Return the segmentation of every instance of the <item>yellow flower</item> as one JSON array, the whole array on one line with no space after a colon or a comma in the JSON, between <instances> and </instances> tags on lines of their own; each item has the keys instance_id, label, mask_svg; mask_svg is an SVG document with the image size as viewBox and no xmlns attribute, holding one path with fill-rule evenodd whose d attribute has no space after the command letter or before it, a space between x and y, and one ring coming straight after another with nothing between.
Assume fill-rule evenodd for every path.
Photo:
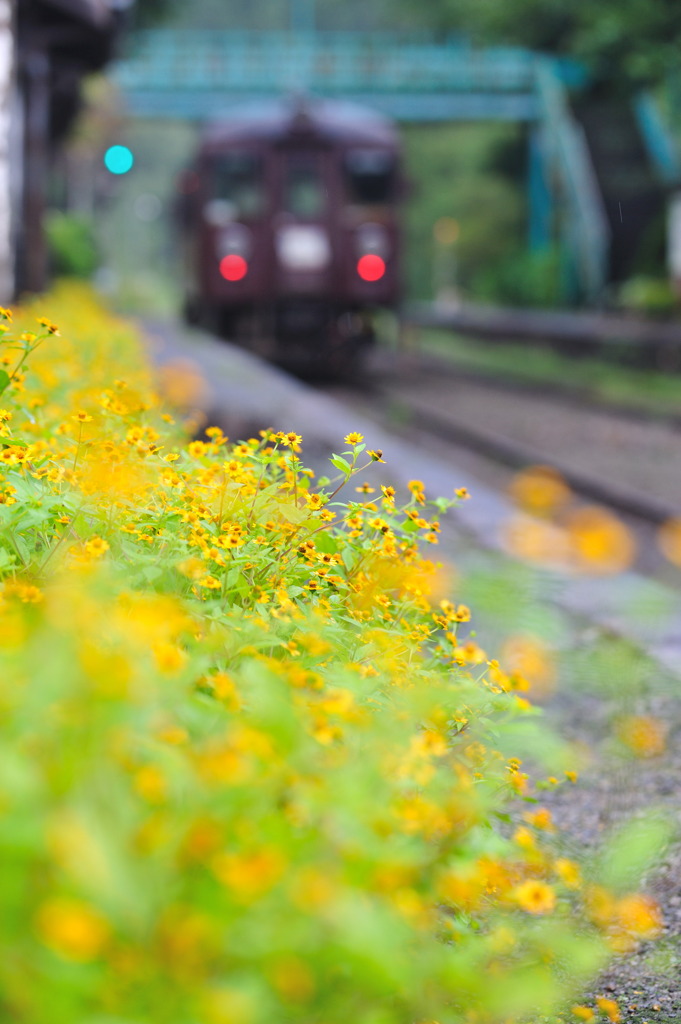
<instances>
[{"instance_id":1,"label":"yellow flower","mask_svg":"<svg viewBox=\"0 0 681 1024\"><path fill-rule=\"evenodd\" d=\"M361 433L355 432L351 432L344 437L344 442L349 445L356 445L360 444L364 441L364 437Z\"/></svg>"},{"instance_id":2,"label":"yellow flower","mask_svg":"<svg viewBox=\"0 0 681 1024\"><path fill-rule=\"evenodd\" d=\"M540 830L555 831L555 826L553 823L551 812L546 808L541 808L524 814L524 819L536 828Z\"/></svg>"},{"instance_id":3,"label":"yellow flower","mask_svg":"<svg viewBox=\"0 0 681 1024\"><path fill-rule=\"evenodd\" d=\"M235 898L240 902L249 903L261 897L276 884L284 872L285 862L282 853L273 846L251 852L223 853L214 858L212 868L219 881L233 892Z\"/></svg>"},{"instance_id":4,"label":"yellow flower","mask_svg":"<svg viewBox=\"0 0 681 1024\"><path fill-rule=\"evenodd\" d=\"M83 410L80 410L71 417L75 421L81 423L91 422L93 417Z\"/></svg>"},{"instance_id":5,"label":"yellow flower","mask_svg":"<svg viewBox=\"0 0 681 1024\"><path fill-rule=\"evenodd\" d=\"M589 1007L582 1005L576 1005L571 1008L572 1014L582 1021L586 1022L588 1024L595 1019L595 1015L594 1010Z\"/></svg>"},{"instance_id":6,"label":"yellow flower","mask_svg":"<svg viewBox=\"0 0 681 1024\"><path fill-rule=\"evenodd\" d=\"M567 888L574 889L580 888L582 881L580 870L577 864L570 860L564 858L560 858L555 861L554 866L556 873Z\"/></svg>"},{"instance_id":7,"label":"yellow flower","mask_svg":"<svg viewBox=\"0 0 681 1024\"><path fill-rule=\"evenodd\" d=\"M605 1014L612 1023L613 1024L619 1024L621 1017L619 1007L617 1002L611 999L604 997L598 997L596 1001L600 1011Z\"/></svg>"},{"instance_id":8,"label":"yellow flower","mask_svg":"<svg viewBox=\"0 0 681 1024\"><path fill-rule=\"evenodd\" d=\"M384 462L383 455L383 451L379 449L375 450L367 449L367 454L371 457L372 461L377 462Z\"/></svg>"},{"instance_id":9,"label":"yellow flower","mask_svg":"<svg viewBox=\"0 0 681 1024\"><path fill-rule=\"evenodd\" d=\"M109 543L101 537L95 536L86 541L84 546L86 553L93 557L101 557L105 552L109 550Z\"/></svg>"},{"instance_id":10,"label":"yellow flower","mask_svg":"<svg viewBox=\"0 0 681 1024\"><path fill-rule=\"evenodd\" d=\"M56 325L52 321L45 317L37 318L37 322L42 326L51 334L55 335L59 335L60 333Z\"/></svg>"},{"instance_id":11,"label":"yellow flower","mask_svg":"<svg viewBox=\"0 0 681 1024\"><path fill-rule=\"evenodd\" d=\"M665 751L667 728L665 723L659 719L651 716L627 716L618 723L617 734L620 740L637 756L643 758L651 758L659 755Z\"/></svg>"},{"instance_id":12,"label":"yellow flower","mask_svg":"<svg viewBox=\"0 0 681 1024\"><path fill-rule=\"evenodd\" d=\"M37 930L43 942L65 959L85 963L97 959L102 952L109 937L110 930L107 921L86 904L66 898L55 898L44 903L38 912L36 923Z\"/></svg>"},{"instance_id":13,"label":"yellow flower","mask_svg":"<svg viewBox=\"0 0 681 1024\"><path fill-rule=\"evenodd\" d=\"M294 432L289 432L278 435L279 439L282 444L295 450L297 450L302 441L302 436Z\"/></svg>"},{"instance_id":14,"label":"yellow flower","mask_svg":"<svg viewBox=\"0 0 681 1024\"><path fill-rule=\"evenodd\" d=\"M617 901L615 908L616 927L627 937L631 939L652 939L660 933L663 923L662 915L659 907L655 901L649 897L639 894L632 894ZM624 949L629 945L625 943Z\"/></svg>"},{"instance_id":15,"label":"yellow flower","mask_svg":"<svg viewBox=\"0 0 681 1024\"><path fill-rule=\"evenodd\" d=\"M327 498L323 495L315 493L311 494L309 493L305 493L305 499L309 509L313 511L316 511L323 507L327 500Z\"/></svg>"},{"instance_id":16,"label":"yellow flower","mask_svg":"<svg viewBox=\"0 0 681 1024\"><path fill-rule=\"evenodd\" d=\"M167 673L171 674L177 672L185 663L187 656L183 649L174 644L165 642L159 642L154 647L154 655L157 666L161 672Z\"/></svg>"},{"instance_id":17,"label":"yellow flower","mask_svg":"<svg viewBox=\"0 0 681 1024\"><path fill-rule=\"evenodd\" d=\"M221 581L212 575L209 574L198 580L200 586L209 589L216 590L221 589L222 585Z\"/></svg>"},{"instance_id":18,"label":"yellow flower","mask_svg":"<svg viewBox=\"0 0 681 1024\"><path fill-rule=\"evenodd\" d=\"M555 908L556 900L555 892L551 886L539 880L530 879L518 886L513 892L513 896L518 905L527 912L537 915L549 913Z\"/></svg>"}]
</instances>

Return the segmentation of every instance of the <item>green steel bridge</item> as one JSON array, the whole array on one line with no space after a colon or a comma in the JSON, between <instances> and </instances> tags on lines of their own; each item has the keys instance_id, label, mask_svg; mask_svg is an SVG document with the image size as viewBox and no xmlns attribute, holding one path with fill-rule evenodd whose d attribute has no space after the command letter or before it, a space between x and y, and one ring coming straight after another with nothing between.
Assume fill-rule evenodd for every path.
<instances>
[{"instance_id":1,"label":"green steel bridge","mask_svg":"<svg viewBox=\"0 0 681 1024\"><path fill-rule=\"evenodd\" d=\"M126 99L130 112L137 117L205 120L217 117L247 102L278 95L304 92L325 97L341 97L365 104L403 122L494 120L522 122L529 127L529 237L532 248L541 249L558 236L568 253L574 294L594 302L607 284L611 232L584 134L571 112L567 90L584 82L584 72L573 62L553 60L519 48L476 49L459 37L435 43L431 38L380 33L189 31L162 29L141 33L129 55L112 72ZM650 153L662 177L670 180L679 175L674 156L651 105L642 100L637 111Z\"/></svg>"}]
</instances>

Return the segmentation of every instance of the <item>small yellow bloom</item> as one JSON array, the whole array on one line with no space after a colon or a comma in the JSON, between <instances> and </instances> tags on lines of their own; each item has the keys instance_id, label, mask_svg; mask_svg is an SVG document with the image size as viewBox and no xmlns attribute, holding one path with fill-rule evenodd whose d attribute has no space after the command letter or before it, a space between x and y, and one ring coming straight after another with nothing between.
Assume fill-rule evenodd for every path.
<instances>
[{"instance_id":1,"label":"small yellow bloom","mask_svg":"<svg viewBox=\"0 0 681 1024\"><path fill-rule=\"evenodd\" d=\"M222 585L221 581L212 575L209 574L198 580L199 585L205 588L215 590L221 589Z\"/></svg>"},{"instance_id":2,"label":"small yellow bloom","mask_svg":"<svg viewBox=\"0 0 681 1024\"><path fill-rule=\"evenodd\" d=\"M56 325L52 321L45 317L37 318L37 322L42 326L51 334L55 335L59 335L60 333Z\"/></svg>"},{"instance_id":3,"label":"small yellow bloom","mask_svg":"<svg viewBox=\"0 0 681 1024\"><path fill-rule=\"evenodd\" d=\"M607 1016L611 1024L619 1024L621 1017L620 1009L617 1002L611 999L603 997L598 997L596 1001L599 1010Z\"/></svg>"},{"instance_id":4,"label":"small yellow bloom","mask_svg":"<svg viewBox=\"0 0 681 1024\"><path fill-rule=\"evenodd\" d=\"M36 923L37 930L43 942L53 950L67 960L85 963L98 959L109 937L109 926L105 919L86 904L66 898L55 898L43 904L38 913Z\"/></svg>"},{"instance_id":5,"label":"small yellow bloom","mask_svg":"<svg viewBox=\"0 0 681 1024\"><path fill-rule=\"evenodd\" d=\"M651 758L659 755L664 752L666 746L667 724L660 719L650 716L627 716L620 721L617 728L617 734L619 738L632 753L641 758Z\"/></svg>"},{"instance_id":6,"label":"small yellow bloom","mask_svg":"<svg viewBox=\"0 0 681 1024\"><path fill-rule=\"evenodd\" d=\"M85 542L85 549L86 553L93 557L101 557L105 552L109 550L109 545L107 541L100 537L96 536Z\"/></svg>"},{"instance_id":7,"label":"small yellow bloom","mask_svg":"<svg viewBox=\"0 0 681 1024\"><path fill-rule=\"evenodd\" d=\"M555 827L551 813L547 808L541 808L524 814L524 819L538 830L555 831Z\"/></svg>"},{"instance_id":8,"label":"small yellow bloom","mask_svg":"<svg viewBox=\"0 0 681 1024\"><path fill-rule=\"evenodd\" d=\"M364 441L364 437L361 433L355 432L351 432L344 437L344 442L349 445L356 445L360 444Z\"/></svg>"},{"instance_id":9,"label":"small yellow bloom","mask_svg":"<svg viewBox=\"0 0 681 1024\"><path fill-rule=\"evenodd\" d=\"M586 1024L590 1024L595 1018L594 1010L587 1006L581 1005L576 1005L571 1008L572 1014L580 1020L586 1022Z\"/></svg>"},{"instance_id":10,"label":"small yellow bloom","mask_svg":"<svg viewBox=\"0 0 681 1024\"><path fill-rule=\"evenodd\" d=\"M552 887L542 881L530 879L515 888L513 893L514 899L521 908L527 912L537 915L549 913L555 908L556 900L555 892Z\"/></svg>"},{"instance_id":11,"label":"small yellow bloom","mask_svg":"<svg viewBox=\"0 0 681 1024\"><path fill-rule=\"evenodd\" d=\"M279 435L279 439L282 444L296 451L302 442L302 436L294 432L289 432L287 433L283 433Z\"/></svg>"},{"instance_id":12,"label":"small yellow bloom","mask_svg":"<svg viewBox=\"0 0 681 1024\"><path fill-rule=\"evenodd\" d=\"M574 889L580 888L582 881L580 870L577 864L569 859L560 858L555 861L554 866L556 873L567 888Z\"/></svg>"}]
</instances>

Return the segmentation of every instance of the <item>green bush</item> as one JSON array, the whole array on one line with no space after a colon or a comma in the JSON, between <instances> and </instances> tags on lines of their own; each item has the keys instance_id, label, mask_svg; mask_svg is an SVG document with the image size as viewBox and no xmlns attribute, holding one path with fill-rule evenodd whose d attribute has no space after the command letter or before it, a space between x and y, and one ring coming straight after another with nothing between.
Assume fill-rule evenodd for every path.
<instances>
[{"instance_id":1,"label":"green bush","mask_svg":"<svg viewBox=\"0 0 681 1024\"><path fill-rule=\"evenodd\" d=\"M476 294L486 301L520 307L556 308L565 304L565 282L561 254L556 246L542 251L532 252L525 249L517 251L510 257L478 274L474 285Z\"/></svg>"},{"instance_id":2,"label":"green bush","mask_svg":"<svg viewBox=\"0 0 681 1024\"><path fill-rule=\"evenodd\" d=\"M46 219L46 232L53 274L59 276L89 279L98 267L98 253L91 219L82 215L64 213L53 209Z\"/></svg>"}]
</instances>

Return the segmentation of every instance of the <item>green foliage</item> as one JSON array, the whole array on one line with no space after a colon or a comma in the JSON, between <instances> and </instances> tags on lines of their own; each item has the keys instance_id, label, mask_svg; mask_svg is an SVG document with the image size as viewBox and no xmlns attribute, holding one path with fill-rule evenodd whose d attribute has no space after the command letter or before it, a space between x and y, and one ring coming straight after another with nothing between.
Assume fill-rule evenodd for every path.
<instances>
[{"instance_id":1,"label":"green foliage","mask_svg":"<svg viewBox=\"0 0 681 1024\"><path fill-rule=\"evenodd\" d=\"M245 0L194 0L191 4L176 5L172 8L173 24L202 29L271 30L284 29L298 22L308 23L311 17L318 29L349 31L380 29L409 28L415 20L408 10L396 8L395 0L374 0L369 4L360 0L347 0L342 5L332 0L289 0L285 3L275 0L262 0L257 5Z\"/></svg>"},{"instance_id":2,"label":"green foliage","mask_svg":"<svg viewBox=\"0 0 681 1024\"><path fill-rule=\"evenodd\" d=\"M626 310L643 314L658 316L672 315L679 308L679 297L670 282L665 279L642 277L636 277L628 280L618 288L616 299L617 305Z\"/></svg>"},{"instance_id":3,"label":"green foliage","mask_svg":"<svg viewBox=\"0 0 681 1024\"><path fill-rule=\"evenodd\" d=\"M475 279L475 294L484 300L512 306L556 308L564 304L564 277L563 258L557 247L551 247L541 251L533 252L523 249L515 252L504 260L481 271Z\"/></svg>"},{"instance_id":4,"label":"green foliage","mask_svg":"<svg viewBox=\"0 0 681 1024\"><path fill-rule=\"evenodd\" d=\"M672 0L650 3L645 0L621 0L595 4L589 0L578 0L568 6L559 0L517 0L512 4L499 0L435 0L426 6L411 0L400 0L406 10L419 16L425 26L433 26L442 31L467 31L479 43L514 44L579 58L586 61L596 77L609 84L609 88L628 90L662 80L665 74L676 67L678 50L681 40L681 8Z\"/></svg>"},{"instance_id":5,"label":"green foliage","mask_svg":"<svg viewBox=\"0 0 681 1024\"><path fill-rule=\"evenodd\" d=\"M135 28L146 28L153 27L178 13L183 7L178 0L135 0L133 11L133 24Z\"/></svg>"},{"instance_id":6,"label":"green foliage","mask_svg":"<svg viewBox=\"0 0 681 1024\"><path fill-rule=\"evenodd\" d=\"M407 280L411 294L419 298L432 298L437 272L433 227L441 217L455 218L460 224L460 233L454 256L457 266L451 270L457 285L474 298L479 296L479 283L486 273L514 258L524 232L524 198L519 187L490 165L496 160L500 147L515 141L521 133L520 129L507 125L452 125L406 126L404 132L407 172L415 187L407 209Z\"/></svg>"},{"instance_id":7,"label":"green foliage","mask_svg":"<svg viewBox=\"0 0 681 1024\"><path fill-rule=\"evenodd\" d=\"M46 221L46 232L52 268L55 275L87 279L91 277L98 265L98 253L92 221L83 215L64 213L53 209L49 214Z\"/></svg>"}]
</instances>

